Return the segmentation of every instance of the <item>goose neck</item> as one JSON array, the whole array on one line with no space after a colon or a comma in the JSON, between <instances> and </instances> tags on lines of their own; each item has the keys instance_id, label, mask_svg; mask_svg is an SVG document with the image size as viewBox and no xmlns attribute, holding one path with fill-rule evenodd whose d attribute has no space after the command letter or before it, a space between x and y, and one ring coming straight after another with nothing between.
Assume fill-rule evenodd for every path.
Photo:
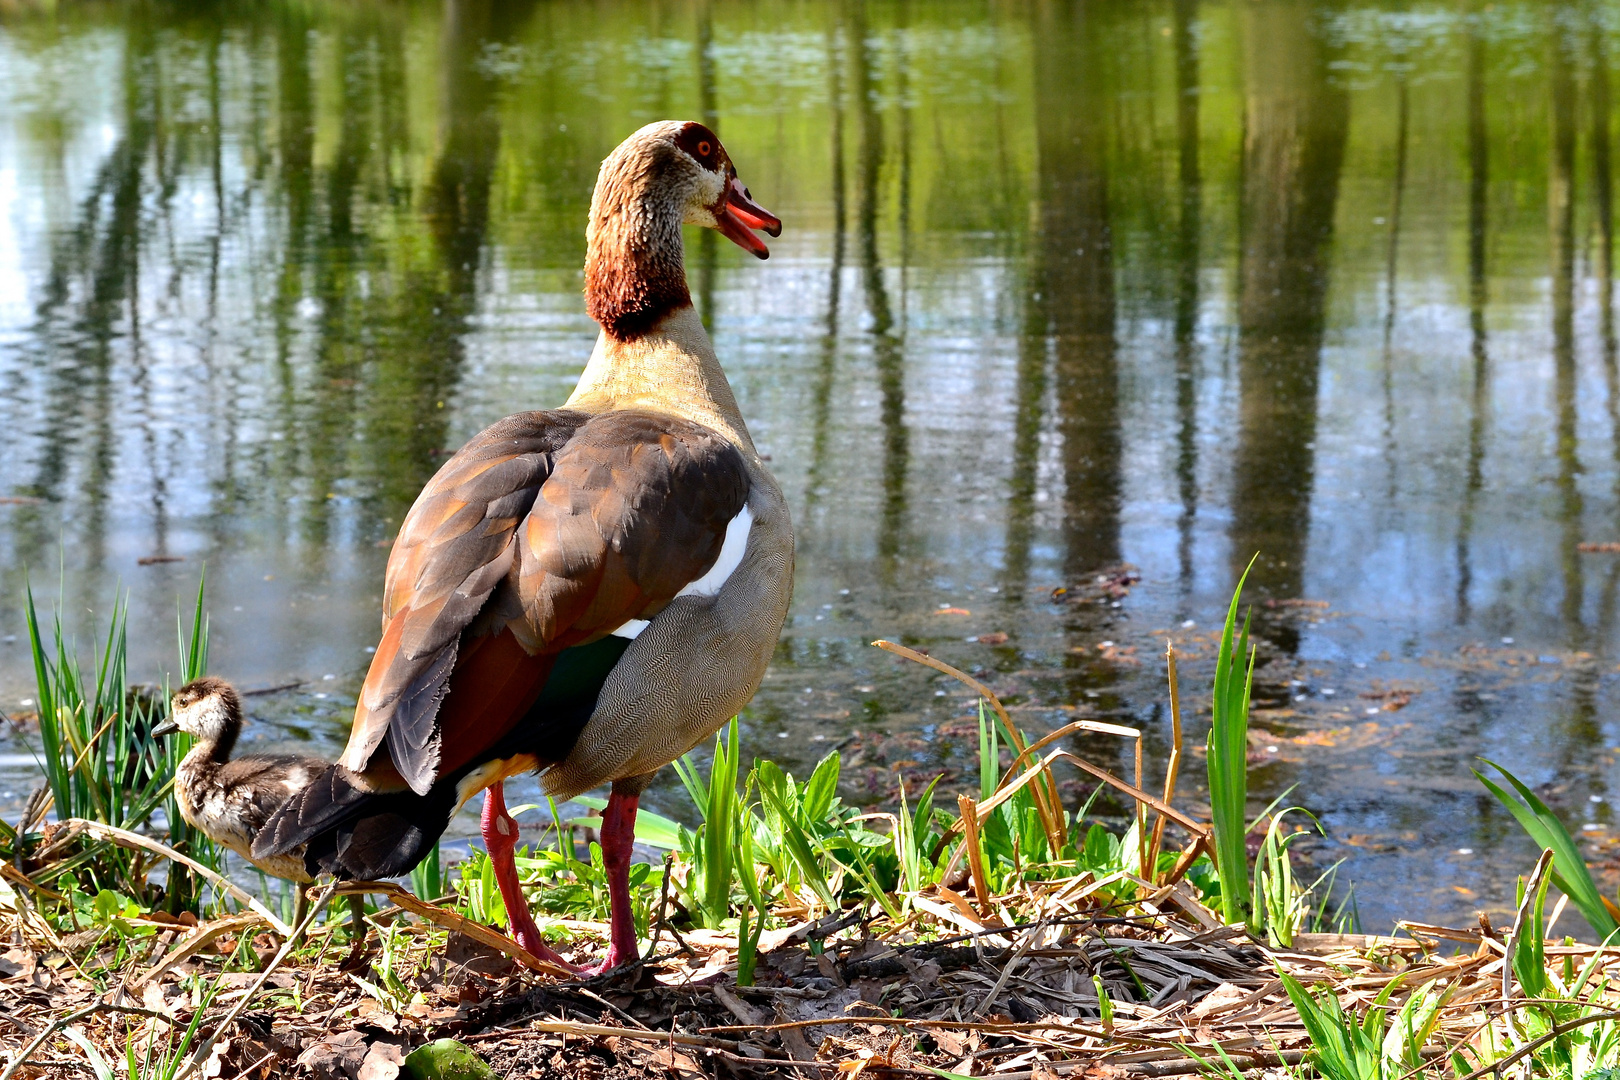
<instances>
[{"instance_id":1,"label":"goose neck","mask_svg":"<svg viewBox=\"0 0 1620 1080\"><path fill-rule=\"evenodd\" d=\"M648 332L630 341L620 340L604 329L567 407L595 413L612 409L643 408L680 416L719 431L752 457L755 451L733 393L708 336L690 303L669 312Z\"/></svg>"},{"instance_id":2,"label":"goose neck","mask_svg":"<svg viewBox=\"0 0 1620 1080\"><path fill-rule=\"evenodd\" d=\"M605 169L594 193L588 228L585 270L585 291L588 312L611 338L629 343L649 333L671 312L691 303L684 270L684 247L681 229L683 209L646 176Z\"/></svg>"}]
</instances>

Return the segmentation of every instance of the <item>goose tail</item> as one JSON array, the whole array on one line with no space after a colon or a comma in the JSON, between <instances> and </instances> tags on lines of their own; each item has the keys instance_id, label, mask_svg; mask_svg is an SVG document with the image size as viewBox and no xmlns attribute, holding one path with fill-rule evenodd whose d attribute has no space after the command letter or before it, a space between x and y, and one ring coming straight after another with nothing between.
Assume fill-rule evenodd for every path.
<instances>
[{"instance_id":1,"label":"goose tail","mask_svg":"<svg viewBox=\"0 0 1620 1080\"><path fill-rule=\"evenodd\" d=\"M404 875L425 858L445 830L457 805L455 783L440 781L421 794L409 790L382 792L367 790L347 768L334 764L289 800L269 819L251 847L255 858L291 853L302 847L307 871L312 875L323 872L347 879L374 880Z\"/></svg>"}]
</instances>

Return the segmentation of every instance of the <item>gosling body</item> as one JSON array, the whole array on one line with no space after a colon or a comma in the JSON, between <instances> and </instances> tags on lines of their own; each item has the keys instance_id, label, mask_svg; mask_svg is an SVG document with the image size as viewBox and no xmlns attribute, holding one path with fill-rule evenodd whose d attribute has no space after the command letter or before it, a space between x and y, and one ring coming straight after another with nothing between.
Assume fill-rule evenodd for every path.
<instances>
[{"instance_id":1,"label":"gosling body","mask_svg":"<svg viewBox=\"0 0 1620 1080\"><path fill-rule=\"evenodd\" d=\"M153 730L158 737L183 730L196 740L175 771L175 795L182 819L216 843L220 844L268 874L304 885L314 880L306 867L304 846L269 855L254 855L253 842L274 814L331 767L321 758L298 755L250 755L232 758L242 724L241 698L226 680L206 676L182 687L172 698L170 719ZM344 967L355 966L364 946L362 897L351 894L350 903L355 946ZM302 923L308 895L299 889L294 924Z\"/></svg>"}]
</instances>

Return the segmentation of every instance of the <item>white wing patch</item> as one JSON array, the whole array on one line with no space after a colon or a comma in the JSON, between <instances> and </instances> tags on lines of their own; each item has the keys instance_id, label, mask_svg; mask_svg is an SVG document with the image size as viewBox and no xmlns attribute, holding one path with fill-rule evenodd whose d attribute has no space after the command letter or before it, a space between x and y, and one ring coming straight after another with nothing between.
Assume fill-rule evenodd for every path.
<instances>
[{"instance_id":1,"label":"white wing patch","mask_svg":"<svg viewBox=\"0 0 1620 1080\"><path fill-rule=\"evenodd\" d=\"M717 595L721 588L740 564L745 554L753 520L753 516L746 503L736 516L728 523L721 551L713 566L701 578L688 584L676 595L681 596L692 595L710 597Z\"/></svg>"},{"instance_id":2,"label":"white wing patch","mask_svg":"<svg viewBox=\"0 0 1620 1080\"><path fill-rule=\"evenodd\" d=\"M711 597L716 595L740 564L745 555L754 517L746 503L736 516L728 523L720 554L711 568L700 578L686 585L677 595ZM611 636L636 639L650 624L650 620L631 619L612 631Z\"/></svg>"}]
</instances>

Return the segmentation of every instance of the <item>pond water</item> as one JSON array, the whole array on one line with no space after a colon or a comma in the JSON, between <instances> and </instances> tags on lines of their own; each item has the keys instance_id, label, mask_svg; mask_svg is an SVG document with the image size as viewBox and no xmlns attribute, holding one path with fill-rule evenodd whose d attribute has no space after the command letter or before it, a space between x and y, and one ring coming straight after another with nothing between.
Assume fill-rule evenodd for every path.
<instances>
[{"instance_id":1,"label":"pond water","mask_svg":"<svg viewBox=\"0 0 1620 1080\"><path fill-rule=\"evenodd\" d=\"M1206 730L1209 638L1247 561L1260 639L1254 810L1287 788L1326 828L1311 857L1356 883L1365 928L1504 907L1533 852L1469 772L1481 755L1509 765L1564 812L1608 870L1620 727L1616 709L1620 556L1580 547L1620 539L1620 385L1613 300L1612 115L1620 10L1600 4L984 3L534 3L64 4L0 1L0 706L25 716L33 690L19 602L27 579L90 640L120 586L129 590L135 676L174 668L174 619L206 564L215 671L254 691L252 745L340 746L377 627L386 547L410 501L446 454L503 413L561 403L596 336L580 298L584 219L597 163L629 131L657 117L701 118L719 130L753 193L786 222L763 265L709 235L688 234L688 276L753 432L786 489L800 550L794 608L766 685L742 719L749 749L802 769L842 745L851 793L886 798L896 780L964 768L974 700L956 684L868 647L893 637L982 675L1033 731L1084 715L1142 727L1154 775L1170 741L1160 656L1168 636L1186 650L1189 741ZM35 783L21 736L0 763L1 808ZM1127 771L1129 748L1088 738L1078 750ZM679 813L669 785L651 801Z\"/></svg>"}]
</instances>

